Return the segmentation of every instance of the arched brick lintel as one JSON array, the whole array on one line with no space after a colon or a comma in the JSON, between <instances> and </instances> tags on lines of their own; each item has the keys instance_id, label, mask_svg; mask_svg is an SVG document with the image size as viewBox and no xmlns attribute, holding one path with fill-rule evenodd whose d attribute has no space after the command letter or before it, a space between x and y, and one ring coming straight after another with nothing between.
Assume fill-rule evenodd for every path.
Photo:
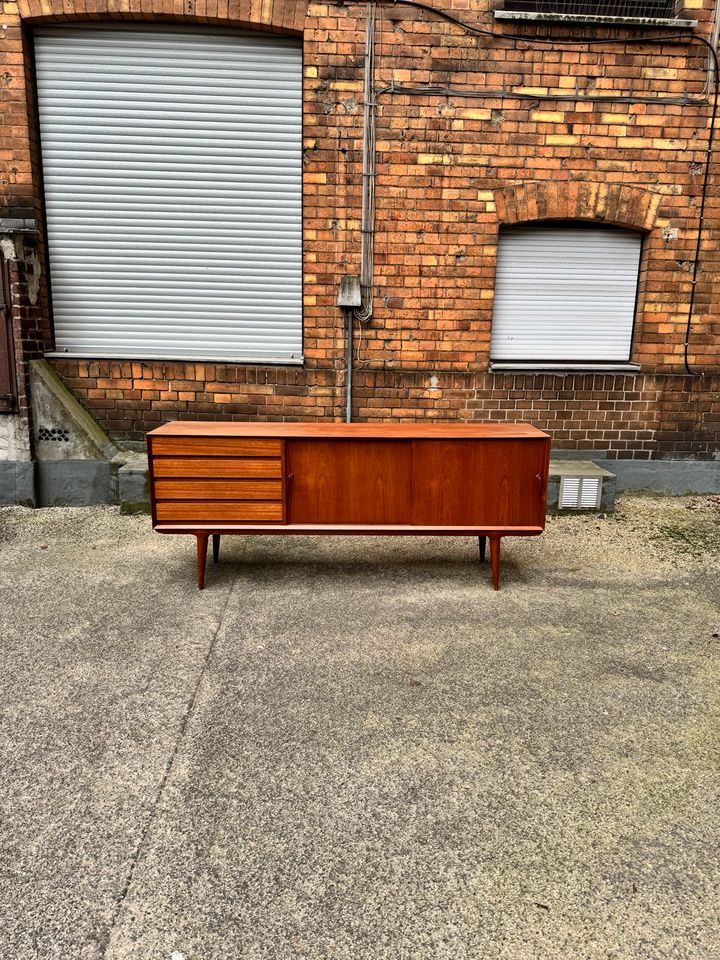
<instances>
[{"instance_id":1,"label":"arched brick lintel","mask_svg":"<svg viewBox=\"0 0 720 960\"><path fill-rule=\"evenodd\" d=\"M61 0L19 0L19 10L22 20L32 23L86 21L166 21L231 25L236 27L299 35L303 32L307 0L77 0L73 3Z\"/></svg>"},{"instance_id":2,"label":"arched brick lintel","mask_svg":"<svg viewBox=\"0 0 720 960\"><path fill-rule=\"evenodd\" d=\"M653 228L662 196L640 188L621 184L607 184L588 182L535 182L506 188L496 192L495 201L498 219L501 225L510 225L543 220L591 220L647 232Z\"/></svg>"}]
</instances>

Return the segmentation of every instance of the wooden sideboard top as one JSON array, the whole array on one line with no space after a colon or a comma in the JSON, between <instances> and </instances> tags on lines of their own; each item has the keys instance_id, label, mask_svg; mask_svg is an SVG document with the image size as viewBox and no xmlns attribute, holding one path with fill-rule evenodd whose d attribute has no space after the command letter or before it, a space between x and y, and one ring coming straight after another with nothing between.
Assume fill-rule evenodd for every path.
<instances>
[{"instance_id":1,"label":"wooden sideboard top","mask_svg":"<svg viewBox=\"0 0 720 960\"><path fill-rule=\"evenodd\" d=\"M307 438L445 439L549 439L549 435L526 423L472 423L440 422L374 423L299 422L256 422L173 421L150 431L148 436Z\"/></svg>"}]
</instances>

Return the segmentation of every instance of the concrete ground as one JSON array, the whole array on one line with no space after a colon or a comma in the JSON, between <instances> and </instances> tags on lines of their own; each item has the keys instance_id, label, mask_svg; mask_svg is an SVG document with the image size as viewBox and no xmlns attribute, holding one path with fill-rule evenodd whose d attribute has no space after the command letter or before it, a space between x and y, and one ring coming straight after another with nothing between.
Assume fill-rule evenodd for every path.
<instances>
[{"instance_id":1,"label":"concrete ground","mask_svg":"<svg viewBox=\"0 0 720 960\"><path fill-rule=\"evenodd\" d=\"M227 538L220 567L209 566L206 591L196 592L192 540L154 535L147 517L120 517L113 508L0 510L0 585L3 619L0 672L0 958L83 960L295 960L474 960L542 958L720 958L720 498L625 498L617 515L552 518L543 538L506 540L502 590L493 594L471 539Z\"/></svg>"}]
</instances>

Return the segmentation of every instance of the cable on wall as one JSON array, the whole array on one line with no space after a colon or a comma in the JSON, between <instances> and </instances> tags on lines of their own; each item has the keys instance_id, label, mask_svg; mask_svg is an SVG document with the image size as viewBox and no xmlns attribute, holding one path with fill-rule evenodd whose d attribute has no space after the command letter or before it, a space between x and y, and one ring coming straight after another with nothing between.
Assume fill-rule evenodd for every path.
<instances>
[{"instance_id":1,"label":"cable on wall","mask_svg":"<svg viewBox=\"0 0 720 960\"><path fill-rule=\"evenodd\" d=\"M366 6L366 46L364 90L363 159L362 182L361 244L361 266L360 283L362 295L362 306L354 310L354 317L361 322L368 322L373 316L374 269L375 191L376 135L375 130L376 102L374 82L375 62L376 14L377 10L375 0L369 0Z\"/></svg>"},{"instance_id":2,"label":"cable on wall","mask_svg":"<svg viewBox=\"0 0 720 960\"><path fill-rule=\"evenodd\" d=\"M702 44L708 51L712 69L708 77L713 90L694 258L684 343L683 364L688 375L703 376L705 372L693 370L689 361L689 350L705 221L705 212L716 126L720 85L718 56L714 45L704 38L691 33L684 37L635 36L631 38L567 38L531 37L508 33L499 33L473 25L445 11L418 0L369 0L366 29L365 112L366 124L363 141L363 196L362 215L363 273L361 279L363 291L363 307L355 314L358 319L369 320L372 316L374 223L375 219L375 115L378 96L399 93L406 95L445 96L545 100L560 100L634 103L673 103L682 105L707 104L707 96L675 98L591 95L539 95L508 91L469 91L458 88L392 84L377 91L374 87L375 35L376 3L394 7L401 5L418 9L445 20L474 35L536 46L606 46L617 44L648 46L687 46L693 42ZM373 155L366 158L366 150Z\"/></svg>"}]
</instances>

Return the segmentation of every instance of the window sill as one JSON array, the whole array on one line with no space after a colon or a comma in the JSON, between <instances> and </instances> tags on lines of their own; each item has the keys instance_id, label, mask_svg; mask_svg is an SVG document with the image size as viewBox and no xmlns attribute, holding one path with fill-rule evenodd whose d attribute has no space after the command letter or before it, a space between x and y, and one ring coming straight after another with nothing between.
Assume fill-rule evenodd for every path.
<instances>
[{"instance_id":1,"label":"window sill","mask_svg":"<svg viewBox=\"0 0 720 960\"><path fill-rule=\"evenodd\" d=\"M496 372L553 373L593 374L598 373L623 373L634 374L640 372L640 365L633 363L599 363L586 365L577 363L547 363L537 362L531 363L509 362L491 362L489 366L489 372Z\"/></svg>"},{"instance_id":2,"label":"window sill","mask_svg":"<svg viewBox=\"0 0 720 960\"><path fill-rule=\"evenodd\" d=\"M79 352L49 351L44 353L44 358L55 359L81 359L90 361L101 360L107 360L133 362L199 363L254 366L300 366L304 364L304 359L303 355L280 357L216 357L184 355L180 356L158 354L153 352L141 353L129 351L121 354L106 354L97 351L91 352Z\"/></svg>"},{"instance_id":3,"label":"window sill","mask_svg":"<svg viewBox=\"0 0 720 960\"><path fill-rule=\"evenodd\" d=\"M495 20L550 22L561 24L580 24L646 28L651 27L684 30L696 28L699 21L688 19L672 19L648 17L632 17L597 15L577 14L550 13L527 11L495 10L494 15Z\"/></svg>"}]
</instances>

